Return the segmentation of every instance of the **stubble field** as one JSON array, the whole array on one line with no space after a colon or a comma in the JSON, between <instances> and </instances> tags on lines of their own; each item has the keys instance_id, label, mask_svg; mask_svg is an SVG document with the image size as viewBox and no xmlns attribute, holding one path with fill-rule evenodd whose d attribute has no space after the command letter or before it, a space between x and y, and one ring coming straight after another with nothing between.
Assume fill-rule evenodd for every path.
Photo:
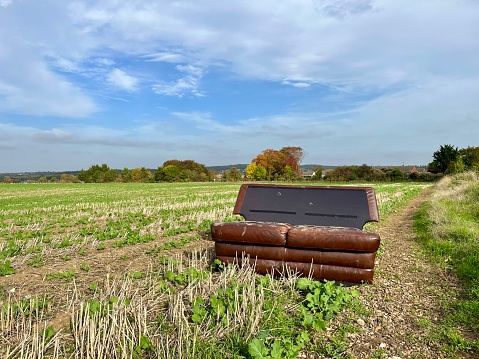
<instances>
[{"instance_id":1,"label":"stubble field","mask_svg":"<svg viewBox=\"0 0 479 359\"><path fill-rule=\"evenodd\" d=\"M316 334L319 328L302 325L305 293L297 288L297 278L280 278L260 277L250 268L215 268L213 244L208 238L211 222L237 220L232 211L240 183L185 183L181 184L57 184L1 185L0 193L0 355L5 357L32 358L50 357L99 358L115 357L122 358L224 358L297 357L319 357L327 351ZM382 220L420 192L428 184L408 183L374 183ZM339 298L345 294L331 294L333 306L341 304ZM340 289L354 296L354 289ZM363 310L351 304L350 308L357 311ZM371 230L378 224L369 224Z\"/></svg>"}]
</instances>

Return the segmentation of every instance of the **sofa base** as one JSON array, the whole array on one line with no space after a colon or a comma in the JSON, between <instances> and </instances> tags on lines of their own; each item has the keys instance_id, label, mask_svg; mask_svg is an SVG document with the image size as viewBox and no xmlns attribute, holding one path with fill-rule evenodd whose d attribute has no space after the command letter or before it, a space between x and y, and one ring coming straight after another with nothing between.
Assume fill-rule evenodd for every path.
<instances>
[{"instance_id":1,"label":"sofa base","mask_svg":"<svg viewBox=\"0 0 479 359\"><path fill-rule=\"evenodd\" d=\"M232 264L237 263L241 266L246 259L250 265L255 267L256 272L260 274L283 275L289 272L297 273L304 276L310 276L318 280L331 280L349 283L372 283L374 274L374 269L367 269L339 266L319 264L283 261L279 260L274 260L255 258L244 258L229 256L221 256L217 255L217 258L225 264Z\"/></svg>"},{"instance_id":2,"label":"sofa base","mask_svg":"<svg viewBox=\"0 0 479 359\"><path fill-rule=\"evenodd\" d=\"M258 258L270 260L318 264L367 269L373 269L375 264L376 253L357 252L347 251L334 251L310 249L294 248L278 246L270 246L258 245L247 243L233 243L215 242L215 250L217 256L233 257L240 256L244 253L252 258Z\"/></svg>"}]
</instances>

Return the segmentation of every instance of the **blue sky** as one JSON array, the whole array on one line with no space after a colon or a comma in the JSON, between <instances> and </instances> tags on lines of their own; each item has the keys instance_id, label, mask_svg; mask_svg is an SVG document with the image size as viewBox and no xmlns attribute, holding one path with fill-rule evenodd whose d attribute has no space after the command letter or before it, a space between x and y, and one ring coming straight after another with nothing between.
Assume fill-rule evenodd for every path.
<instances>
[{"instance_id":1,"label":"blue sky","mask_svg":"<svg viewBox=\"0 0 479 359\"><path fill-rule=\"evenodd\" d=\"M112 168L159 167L168 159L193 160L208 166L248 163L265 149L299 145L306 153L303 163L330 165L424 165L432 161L432 155L441 145L451 144L460 148L479 145L479 0L276 0L246 1L178 0L137 1L0 0L0 172L79 170L104 162Z\"/></svg>"}]
</instances>

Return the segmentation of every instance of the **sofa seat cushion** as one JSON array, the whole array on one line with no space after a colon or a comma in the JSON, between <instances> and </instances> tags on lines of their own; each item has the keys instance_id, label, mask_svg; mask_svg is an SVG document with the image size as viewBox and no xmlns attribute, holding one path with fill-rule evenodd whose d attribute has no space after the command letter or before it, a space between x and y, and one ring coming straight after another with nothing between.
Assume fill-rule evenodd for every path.
<instances>
[{"instance_id":1,"label":"sofa seat cushion","mask_svg":"<svg viewBox=\"0 0 479 359\"><path fill-rule=\"evenodd\" d=\"M226 242L247 243L278 246L284 246L286 243L286 236L292 225L284 223L251 221L241 221L237 222L215 223L211 225L211 234L214 241Z\"/></svg>"},{"instance_id":2,"label":"sofa seat cushion","mask_svg":"<svg viewBox=\"0 0 479 359\"><path fill-rule=\"evenodd\" d=\"M340 250L366 252L377 252L380 242L380 236L376 233L363 231L359 229L346 227L321 226L305 225L298 225L292 227L288 232L286 245L290 247L299 248L305 248L327 250Z\"/></svg>"}]
</instances>

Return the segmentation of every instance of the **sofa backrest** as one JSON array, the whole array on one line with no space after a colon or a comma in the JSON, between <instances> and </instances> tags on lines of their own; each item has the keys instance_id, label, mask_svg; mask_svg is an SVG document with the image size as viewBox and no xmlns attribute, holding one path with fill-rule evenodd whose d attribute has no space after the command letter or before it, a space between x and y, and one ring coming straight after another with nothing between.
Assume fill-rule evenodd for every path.
<instances>
[{"instance_id":1,"label":"sofa backrest","mask_svg":"<svg viewBox=\"0 0 479 359\"><path fill-rule=\"evenodd\" d=\"M373 221L378 223L379 217L374 187L333 186L306 186L284 185L254 184L243 184L240 189L233 213L242 215L248 221L262 221L286 223L294 225L306 224L311 225L349 227L362 229L365 223Z\"/></svg>"}]
</instances>

